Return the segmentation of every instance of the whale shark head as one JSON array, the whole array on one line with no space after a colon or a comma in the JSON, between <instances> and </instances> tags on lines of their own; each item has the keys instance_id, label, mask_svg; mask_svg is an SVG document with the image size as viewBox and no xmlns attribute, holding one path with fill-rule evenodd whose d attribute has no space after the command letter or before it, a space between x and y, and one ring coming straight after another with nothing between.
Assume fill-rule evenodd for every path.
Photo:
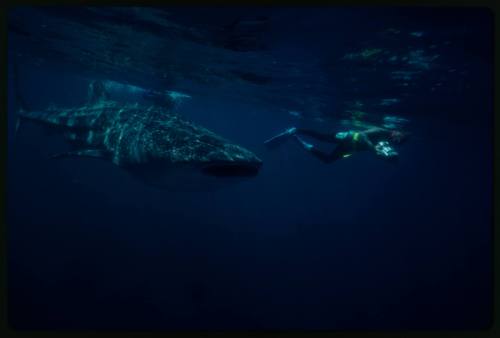
<instances>
[{"instance_id":1,"label":"whale shark head","mask_svg":"<svg viewBox=\"0 0 500 338\"><path fill-rule=\"evenodd\" d=\"M223 178L240 177L253 177L258 175L262 162L257 156L248 150L240 146L228 143L211 151L203 161L193 163L197 166L203 175Z\"/></svg>"},{"instance_id":2,"label":"whale shark head","mask_svg":"<svg viewBox=\"0 0 500 338\"><path fill-rule=\"evenodd\" d=\"M169 121L163 120L150 128L152 131L145 144L141 147L144 151L139 155L135 164L126 167L136 175L141 177L147 184L171 189L186 188L190 190L202 190L212 187L218 187L252 178L257 176L262 166L262 160L249 150L239 145L233 143L205 128L182 119L173 118Z\"/></svg>"},{"instance_id":3,"label":"whale shark head","mask_svg":"<svg viewBox=\"0 0 500 338\"><path fill-rule=\"evenodd\" d=\"M230 144L211 153L209 157L199 161L184 161L180 162L156 161L136 167L129 168L132 173L148 185L174 191L210 191L214 190L255 178L258 175L262 165L262 161L254 154L239 146Z\"/></svg>"}]
</instances>

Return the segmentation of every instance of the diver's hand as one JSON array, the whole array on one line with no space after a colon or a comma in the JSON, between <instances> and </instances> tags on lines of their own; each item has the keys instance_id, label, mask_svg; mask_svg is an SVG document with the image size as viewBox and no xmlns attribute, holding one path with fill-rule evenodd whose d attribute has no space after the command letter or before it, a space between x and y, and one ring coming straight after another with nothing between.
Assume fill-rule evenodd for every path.
<instances>
[{"instance_id":1,"label":"diver's hand","mask_svg":"<svg viewBox=\"0 0 500 338\"><path fill-rule=\"evenodd\" d=\"M379 141L375 146L375 153L385 159L391 160L397 158L398 154L389 144L387 141Z\"/></svg>"},{"instance_id":2,"label":"diver's hand","mask_svg":"<svg viewBox=\"0 0 500 338\"><path fill-rule=\"evenodd\" d=\"M294 138L298 141L301 146L308 151L311 151L314 147L313 145L305 141L301 138L295 134L294 133Z\"/></svg>"}]
</instances>

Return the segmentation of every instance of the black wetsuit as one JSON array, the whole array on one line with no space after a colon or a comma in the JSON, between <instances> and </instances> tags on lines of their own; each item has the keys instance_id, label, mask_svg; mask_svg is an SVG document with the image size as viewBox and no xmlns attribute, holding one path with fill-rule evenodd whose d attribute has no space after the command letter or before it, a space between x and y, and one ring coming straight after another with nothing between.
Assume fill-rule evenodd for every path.
<instances>
[{"instance_id":1,"label":"black wetsuit","mask_svg":"<svg viewBox=\"0 0 500 338\"><path fill-rule=\"evenodd\" d=\"M309 129L298 128L295 133L298 134L308 136L323 142L333 143L337 145L332 152L325 152L314 147L309 149L310 152L324 163L330 163L347 156L357 151L374 150L374 146L372 142L378 142L382 137L387 136L389 132L381 129L369 137L366 132L351 131L344 139L338 139L335 132L329 133L323 133Z\"/></svg>"}]
</instances>

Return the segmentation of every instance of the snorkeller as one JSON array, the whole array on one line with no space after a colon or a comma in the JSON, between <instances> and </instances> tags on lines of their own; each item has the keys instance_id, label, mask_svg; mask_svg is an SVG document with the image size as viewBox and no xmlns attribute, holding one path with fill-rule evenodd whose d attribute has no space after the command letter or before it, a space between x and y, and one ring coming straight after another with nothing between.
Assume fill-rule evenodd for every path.
<instances>
[{"instance_id":1,"label":"snorkeller","mask_svg":"<svg viewBox=\"0 0 500 338\"><path fill-rule=\"evenodd\" d=\"M407 138L408 134L400 130L377 127L373 127L360 131L356 131L352 130L328 133L324 133L309 129L292 127L270 139L264 142L266 145L271 147L277 145L292 136L303 148L325 163L331 163L337 160L351 156L353 153L361 151L372 151L381 158L392 161L397 160L398 154L391 144L402 144ZM335 149L331 152L326 152L319 149L315 146L305 141L301 136L309 136L319 141L336 144Z\"/></svg>"}]
</instances>

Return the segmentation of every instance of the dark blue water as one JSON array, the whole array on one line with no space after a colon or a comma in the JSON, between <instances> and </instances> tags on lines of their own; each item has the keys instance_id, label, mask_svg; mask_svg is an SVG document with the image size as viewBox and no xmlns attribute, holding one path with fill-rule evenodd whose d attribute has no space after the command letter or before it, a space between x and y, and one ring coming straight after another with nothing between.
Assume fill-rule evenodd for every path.
<instances>
[{"instance_id":1,"label":"dark blue water","mask_svg":"<svg viewBox=\"0 0 500 338\"><path fill-rule=\"evenodd\" d=\"M50 160L48 155L68 149L62 136L26 122L14 136L16 101L13 66L19 49L15 35L10 34L9 87L8 230L8 278L9 324L18 329L479 329L490 325L492 289L492 97L491 18L488 11L469 11L334 9L325 10L255 9L251 15L267 14L272 24L264 38L264 51L227 51L232 56L265 53L282 62L295 62L305 69L316 59L327 82L308 78L311 83L332 86L320 98L329 104L299 120L285 111L294 109L293 103L263 99L229 94L223 89L197 85L197 94L178 110L182 115L255 152L264 162L259 176L215 191L175 192L147 186L109 162L82 158ZM397 148L401 156L396 164L385 162L370 153L360 153L327 166L291 142L271 151L263 146L264 140L287 127L297 125L326 129L338 126L344 101L387 98L387 93L402 100L394 112L410 120L411 139ZM412 48L427 50L435 41L451 41L451 49L441 49L435 63L405 88L379 80L389 71L379 65L378 74L363 71L367 64L354 64L351 71L361 81L348 87L348 75L329 66L327 61L346 53L358 42L367 49L381 37L368 34L393 26L405 33L423 31L425 35ZM85 102L90 73L53 58L39 65L18 59L20 93L33 109L42 109L52 103L74 107ZM201 10L178 9L178 23L187 26L208 20ZM226 9L210 22L229 22L242 15L235 9ZM388 50L403 50L409 38L384 40ZM286 97L299 95L282 80L272 87ZM261 95L270 89L256 85ZM327 120L322 124L312 119L319 116ZM120 74L105 74L112 79L120 79ZM366 102L368 115L375 110ZM182 88L189 93L189 83Z\"/></svg>"}]
</instances>

